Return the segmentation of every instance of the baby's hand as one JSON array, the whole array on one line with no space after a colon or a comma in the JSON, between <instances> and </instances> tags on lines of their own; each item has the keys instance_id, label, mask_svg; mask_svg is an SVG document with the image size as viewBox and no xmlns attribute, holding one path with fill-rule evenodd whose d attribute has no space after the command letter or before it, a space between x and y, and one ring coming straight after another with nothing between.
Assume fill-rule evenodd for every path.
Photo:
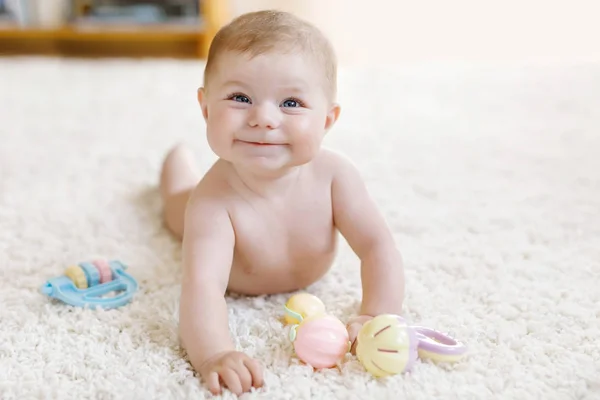
<instances>
[{"instance_id":1,"label":"baby's hand","mask_svg":"<svg viewBox=\"0 0 600 400\"><path fill-rule=\"evenodd\" d=\"M350 319L346 326L348 331L349 339L351 343L351 347L350 351L354 356L356 353L356 346L357 344L356 339L361 328L362 328L363 324L372 319L372 317L367 315L359 315L361 316L354 317Z\"/></svg>"},{"instance_id":2,"label":"baby's hand","mask_svg":"<svg viewBox=\"0 0 600 400\"><path fill-rule=\"evenodd\" d=\"M245 392L249 392L252 386L260 388L263 384L262 367L254 360L243 353L235 351L229 351L216 354L202 365L199 372L210 390L214 395L220 394L221 390L220 379L230 391L239 396Z\"/></svg>"}]
</instances>

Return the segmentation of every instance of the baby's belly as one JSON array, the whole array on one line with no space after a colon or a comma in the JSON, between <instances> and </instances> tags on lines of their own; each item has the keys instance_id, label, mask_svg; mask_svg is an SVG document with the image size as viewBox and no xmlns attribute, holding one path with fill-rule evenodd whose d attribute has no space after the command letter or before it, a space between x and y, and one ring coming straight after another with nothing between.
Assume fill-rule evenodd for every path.
<instances>
[{"instance_id":1,"label":"baby's belly","mask_svg":"<svg viewBox=\"0 0 600 400\"><path fill-rule=\"evenodd\" d=\"M335 235L329 244L324 250L312 252L303 252L301 256L290 256L287 260L279 257L271 257L267 254L255 259L243 256L235 257L230 275L228 290L238 293L250 295L285 293L301 289L314 283L325 275L329 270L335 258L337 245Z\"/></svg>"}]
</instances>

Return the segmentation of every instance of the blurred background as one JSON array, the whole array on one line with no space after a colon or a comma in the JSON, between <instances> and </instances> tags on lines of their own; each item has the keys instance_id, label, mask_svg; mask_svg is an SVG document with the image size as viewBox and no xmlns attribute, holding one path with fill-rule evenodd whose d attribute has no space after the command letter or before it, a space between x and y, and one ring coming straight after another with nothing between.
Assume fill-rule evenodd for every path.
<instances>
[{"instance_id":1,"label":"blurred background","mask_svg":"<svg viewBox=\"0 0 600 400\"><path fill-rule=\"evenodd\" d=\"M600 23L600 7L595 0L527 0L481 1L469 0L439 1L377 0L369 2L358 0L25 0L0 0L0 54L29 53L41 54L135 56L204 57L209 43L217 29L232 18L244 12L260 9L275 8L291 11L313 22L327 33L336 46L342 63L388 63L448 60L453 61L524 61L543 62L564 61L583 62L600 60Z\"/></svg>"},{"instance_id":2,"label":"blurred background","mask_svg":"<svg viewBox=\"0 0 600 400\"><path fill-rule=\"evenodd\" d=\"M234 13L268 7L283 8L294 12L312 21L329 34L344 62L381 63L411 62L448 60L453 61L561 61L570 60L581 62L600 60L600 3L592 0L506 0L500 1L454 0L450 1L432 0L413 1L409 0L315 0L293 1L269 0L231 0Z\"/></svg>"}]
</instances>

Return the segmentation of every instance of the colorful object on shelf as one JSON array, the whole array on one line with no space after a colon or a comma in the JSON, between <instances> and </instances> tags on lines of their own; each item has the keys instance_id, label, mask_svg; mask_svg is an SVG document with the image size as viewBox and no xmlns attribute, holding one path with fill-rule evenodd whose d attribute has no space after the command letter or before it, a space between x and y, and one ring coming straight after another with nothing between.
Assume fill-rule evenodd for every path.
<instances>
[{"instance_id":1,"label":"colorful object on shelf","mask_svg":"<svg viewBox=\"0 0 600 400\"><path fill-rule=\"evenodd\" d=\"M119 261L96 260L92 262L83 262L66 268L64 275L48 280L40 289L42 293L50 297L55 298L74 306L96 308L100 307L107 309L120 307L130 302L138 287L137 281L124 270L128 267ZM115 297L102 297L108 295L116 291Z\"/></svg>"},{"instance_id":2,"label":"colorful object on shelf","mask_svg":"<svg viewBox=\"0 0 600 400\"><path fill-rule=\"evenodd\" d=\"M316 369L331 368L335 366L345 355L349 350L350 343L348 333L344 324L338 319L330 315L315 315L304 319L298 324L293 326L290 332L290 339L293 343L295 352L300 360Z\"/></svg>"},{"instance_id":3,"label":"colorful object on shelf","mask_svg":"<svg viewBox=\"0 0 600 400\"><path fill-rule=\"evenodd\" d=\"M304 319L308 317L326 314L326 309L324 303L317 297L311 294L303 292L292 296L287 302L284 307L286 324L299 324Z\"/></svg>"}]
</instances>

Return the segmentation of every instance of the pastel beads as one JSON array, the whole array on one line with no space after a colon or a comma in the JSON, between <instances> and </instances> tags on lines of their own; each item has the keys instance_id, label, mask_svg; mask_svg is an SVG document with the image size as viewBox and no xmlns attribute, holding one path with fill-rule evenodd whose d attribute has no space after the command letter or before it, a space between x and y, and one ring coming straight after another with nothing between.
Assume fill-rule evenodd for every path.
<instances>
[{"instance_id":1,"label":"pastel beads","mask_svg":"<svg viewBox=\"0 0 600 400\"><path fill-rule=\"evenodd\" d=\"M98 269L91 263L87 262L83 262L79 264L79 265L84 272L86 276L88 285L88 287L92 287L98 285L100 282L100 273Z\"/></svg>"},{"instance_id":2,"label":"pastel beads","mask_svg":"<svg viewBox=\"0 0 600 400\"><path fill-rule=\"evenodd\" d=\"M65 275L73 282L76 288L81 289L87 289L103 283L109 282L113 279L112 275L112 271L108 262L101 260L96 260L92 262L83 262L76 265L69 266L65 271Z\"/></svg>"},{"instance_id":3,"label":"pastel beads","mask_svg":"<svg viewBox=\"0 0 600 400\"><path fill-rule=\"evenodd\" d=\"M400 316L389 314L380 315L365 323L358 334L356 352L357 357L367 371L376 377L382 377L402 373L411 369L417 358L418 339L414 330Z\"/></svg>"},{"instance_id":4,"label":"pastel beads","mask_svg":"<svg viewBox=\"0 0 600 400\"><path fill-rule=\"evenodd\" d=\"M344 324L338 319L330 315L316 315L306 318L299 324L294 326L290 332L290 338L293 342L295 352L300 360L316 369L329 368L334 367L345 355L349 350L350 343L348 333Z\"/></svg>"},{"instance_id":5,"label":"pastel beads","mask_svg":"<svg viewBox=\"0 0 600 400\"><path fill-rule=\"evenodd\" d=\"M68 267L65 271L65 275L72 280L75 286L80 289L86 289L88 286L88 282L85 273L82 268L78 265L73 265Z\"/></svg>"},{"instance_id":6,"label":"pastel beads","mask_svg":"<svg viewBox=\"0 0 600 400\"><path fill-rule=\"evenodd\" d=\"M83 262L67 267L64 274L48 280L41 285L40 292L45 295L73 306L110 309L120 307L130 302L138 288L138 284L135 278L126 272L127 266L118 260L108 261L97 260L92 262Z\"/></svg>"},{"instance_id":7,"label":"pastel beads","mask_svg":"<svg viewBox=\"0 0 600 400\"><path fill-rule=\"evenodd\" d=\"M112 280L112 271L110 267L108 262L105 260L99 259L94 261L93 262L93 263L98 270L100 274L100 283L104 283L108 282Z\"/></svg>"},{"instance_id":8,"label":"pastel beads","mask_svg":"<svg viewBox=\"0 0 600 400\"><path fill-rule=\"evenodd\" d=\"M285 305L284 307L286 324L299 324L305 318L319 315L323 315L327 312L324 303L317 297L308 293L300 293L291 297Z\"/></svg>"}]
</instances>

